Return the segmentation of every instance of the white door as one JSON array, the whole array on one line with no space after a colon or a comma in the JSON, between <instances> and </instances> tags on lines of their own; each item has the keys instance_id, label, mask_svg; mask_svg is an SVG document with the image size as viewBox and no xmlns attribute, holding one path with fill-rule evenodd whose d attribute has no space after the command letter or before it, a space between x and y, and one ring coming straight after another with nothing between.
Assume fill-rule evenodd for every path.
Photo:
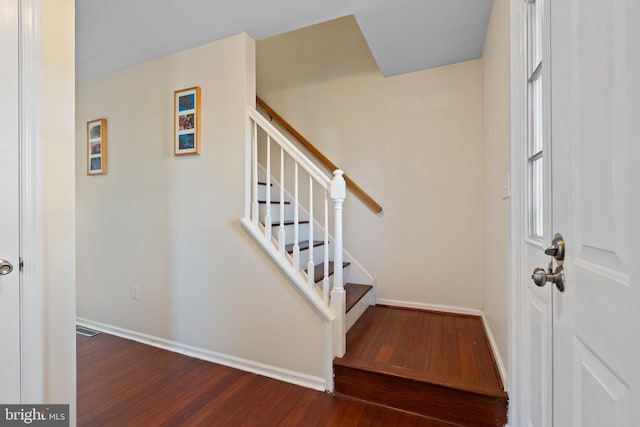
<instances>
[{"instance_id":1,"label":"white door","mask_svg":"<svg viewBox=\"0 0 640 427\"><path fill-rule=\"evenodd\" d=\"M581 426L640 426L640 82L640 6L638 0L550 0L551 56L551 112L553 211L553 228L564 235L567 251L565 263L566 289L563 293L551 286L553 294L553 379L554 425L558 427Z\"/></svg>"},{"instance_id":2,"label":"white door","mask_svg":"<svg viewBox=\"0 0 640 427\"><path fill-rule=\"evenodd\" d=\"M522 103L521 120L514 114L515 126L522 128L522 152L519 158L522 218L519 236L522 259L522 345L520 362L523 368L519 398L521 413L515 423L530 426L640 426L640 332L640 189L640 4L630 0L527 0L520 3L522 38L515 41L525 52L521 61L522 93L513 93ZM548 269L544 249L551 245L552 234L561 233L566 243L566 257L563 261L554 260L553 270L562 264L566 281L564 293L552 282L540 287L528 278L534 266Z\"/></svg>"},{"instance_id":3,"label":"white door","mask_svg":"<svg viewBox=\"0 0 640 427\"><path fill-rule=\"evenodd\" d=\"M0 0L0 77L0 344L0 403L20 403L20 299L19 260L19 197L18 167L19 163L18 152L18 113L19 109L18 86L18 0Z\"/></svg>"}]
</instances>

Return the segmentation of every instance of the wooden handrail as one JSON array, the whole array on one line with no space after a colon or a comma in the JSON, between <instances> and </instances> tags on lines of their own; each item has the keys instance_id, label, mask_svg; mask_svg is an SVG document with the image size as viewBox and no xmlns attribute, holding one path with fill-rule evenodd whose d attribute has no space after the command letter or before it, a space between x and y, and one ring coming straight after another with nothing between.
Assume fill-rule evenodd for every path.
<instances>
[{"instance_id":1,"label":"wooden handrail","mask_svg":"<svg viewBox=\"0 0 640 427\"><path fill-rule=\"evenodd\" d=\"M331 170L332 172L339 168L303 136L290 124L263 100L260 97L256 96L256 103L264 109L271 118L277 122L297 139L306 148L315 156L319 159L321 163ZM369 195L349 177L345 173L343 176L348 187L366 204L376 213L382 212L382 207Z\"/></svg>"}]
</instances>

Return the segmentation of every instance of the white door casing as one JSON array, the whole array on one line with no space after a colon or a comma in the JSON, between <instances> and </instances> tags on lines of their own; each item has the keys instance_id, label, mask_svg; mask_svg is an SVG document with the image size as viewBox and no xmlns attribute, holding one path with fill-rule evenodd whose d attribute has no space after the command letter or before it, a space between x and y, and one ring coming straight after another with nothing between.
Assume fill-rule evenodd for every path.
<instances>
[{"instance_id":1,"label":"white door casing","mask_svg":"<svg viewBox=\"0 0 640 427\"><path fill-rule=\"evenodd\" d=\"M1 0L0 5L0 54L3 58L0 63L0 136L0 259L6 260L14 267L11 273L0 276L0 340L2 347L0 354L0 403L20 403L21 399L20 329L21 325L20 308L19 239L19 80L19 46L18 41L19 27L18 0Z\"/></svg>"},{"instance_id":2,"label":"white door casing","mask_svg":"<svg viewBox=\"0 0 640 427\"><path fill-rule=\"evenodd\" d=\"M640 213L640 88L638 81L640 74L640 8L635 0L551 0L551 92L553 169L553 224L556 231L562 233L567 244L565 267L567 283L565 293L554 291L554 426L640 426L640 333L640 229L638 225Z\"/></svg>"}]
</instances>

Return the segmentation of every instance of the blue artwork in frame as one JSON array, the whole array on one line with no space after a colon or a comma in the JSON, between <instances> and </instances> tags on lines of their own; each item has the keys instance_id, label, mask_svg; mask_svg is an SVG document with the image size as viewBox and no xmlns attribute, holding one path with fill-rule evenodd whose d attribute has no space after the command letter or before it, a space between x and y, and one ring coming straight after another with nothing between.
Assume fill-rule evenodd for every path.
<instances>
[{"instance_id":1,"label":"blue artwork in frame","mask_svg":"<svg viewBox=\"0 0 640 427\"><path fill-rule=\"evenodd\" d=\"M190 134L185 134L179 135L179 150L185 150L192 149L195 147L194 134L192 133L188 133Z\"/></svg>"},{"instance_id":2,"label":"blue artwork in frame","mask_svg":"<svg viewBox=\"0 0 640 427\"><path fill-rule=\"evenodd\" d=\"M195 95L193 94L187 94L189 95L184 95L180 96L178 101L179 111L192 110L195 108Z\"/></svg>"},{"instance_id":3,"label":"blue artwork in frame","mask_svg":"<svg viewBox=\"0 0 640 427\"><path fill-rule=\"evenodd\" d=\"M196 155L200 154L200 120L201 98L201 90L198 86L180 90L174 92L174 153L176 156L189 155Z\"/></svg>"},{"instance_id":4,"label":"blue artwork in frame","mask_svg":"<svg viewBox=\"0 0 640 427\"><path fill-rule=\"evenodd\" d=\"M107 158L107 120L103 118L87 122L87 175L103 175L107 174L108 165Z\"/></svg>"}]
</instances>

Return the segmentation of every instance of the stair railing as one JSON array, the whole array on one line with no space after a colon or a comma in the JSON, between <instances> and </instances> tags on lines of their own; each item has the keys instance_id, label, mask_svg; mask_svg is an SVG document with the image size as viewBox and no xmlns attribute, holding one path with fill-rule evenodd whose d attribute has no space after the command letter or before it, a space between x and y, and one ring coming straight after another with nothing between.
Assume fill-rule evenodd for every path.
<instances>
[{"instance_id":1,"label":"stair railing","mask_svg":"<svg viewBox=\"0 0 640 427\"><path fill-rule=\"evenodd\" d=\"M343 202L346 196L346 183L341 170L335 170L332 178L321 170L261 114L252 107L247 107L247 136L245 216L242 221L243 225L264 248L307 298L316 311L328 322L332 323L333 338L331 356L343 357L346 346L346 328L345 313L346 297L343 280L342 218ZM314 225L323 232L322 297L316 291L316 267L314 257ZM306 225L308 245L306 261L301 259L300 240L303 236L302 225ZM292 200L293 220L286 220L285 187L292 190L294 194L286 193ZM334 271L332 288L330 285L329 256L329 242L332 246ZM331 223L329 213L329 198L333 205L333 222ZM277 200L272 202L272 187L278 188ZM260 200L260 186L264 187L264 200ZM334 237L330 243L329 233L331 227ZM260 214L260 203L264 205L264 214ZM302 219L300 213L309 218ZM285 227L291 228L288 232Z\"/></svg>"},{"instance_id":2,"label":"stair railing","mask_svg":"<svg viewBox=\"0 0 640 427\"><path fill-rule=\"evenodd\" d=\"M268 115L288 132L292 135L312 154L325 166L330 170L338 170L339 168L299 132L263 100L259 97L256 97L256 102ZM371 209L377 214L381 213L383 209L376 201L348 176L345 173L344 177L346 184L353 192L357 196Z\"/></svg>"}]
</instances>

